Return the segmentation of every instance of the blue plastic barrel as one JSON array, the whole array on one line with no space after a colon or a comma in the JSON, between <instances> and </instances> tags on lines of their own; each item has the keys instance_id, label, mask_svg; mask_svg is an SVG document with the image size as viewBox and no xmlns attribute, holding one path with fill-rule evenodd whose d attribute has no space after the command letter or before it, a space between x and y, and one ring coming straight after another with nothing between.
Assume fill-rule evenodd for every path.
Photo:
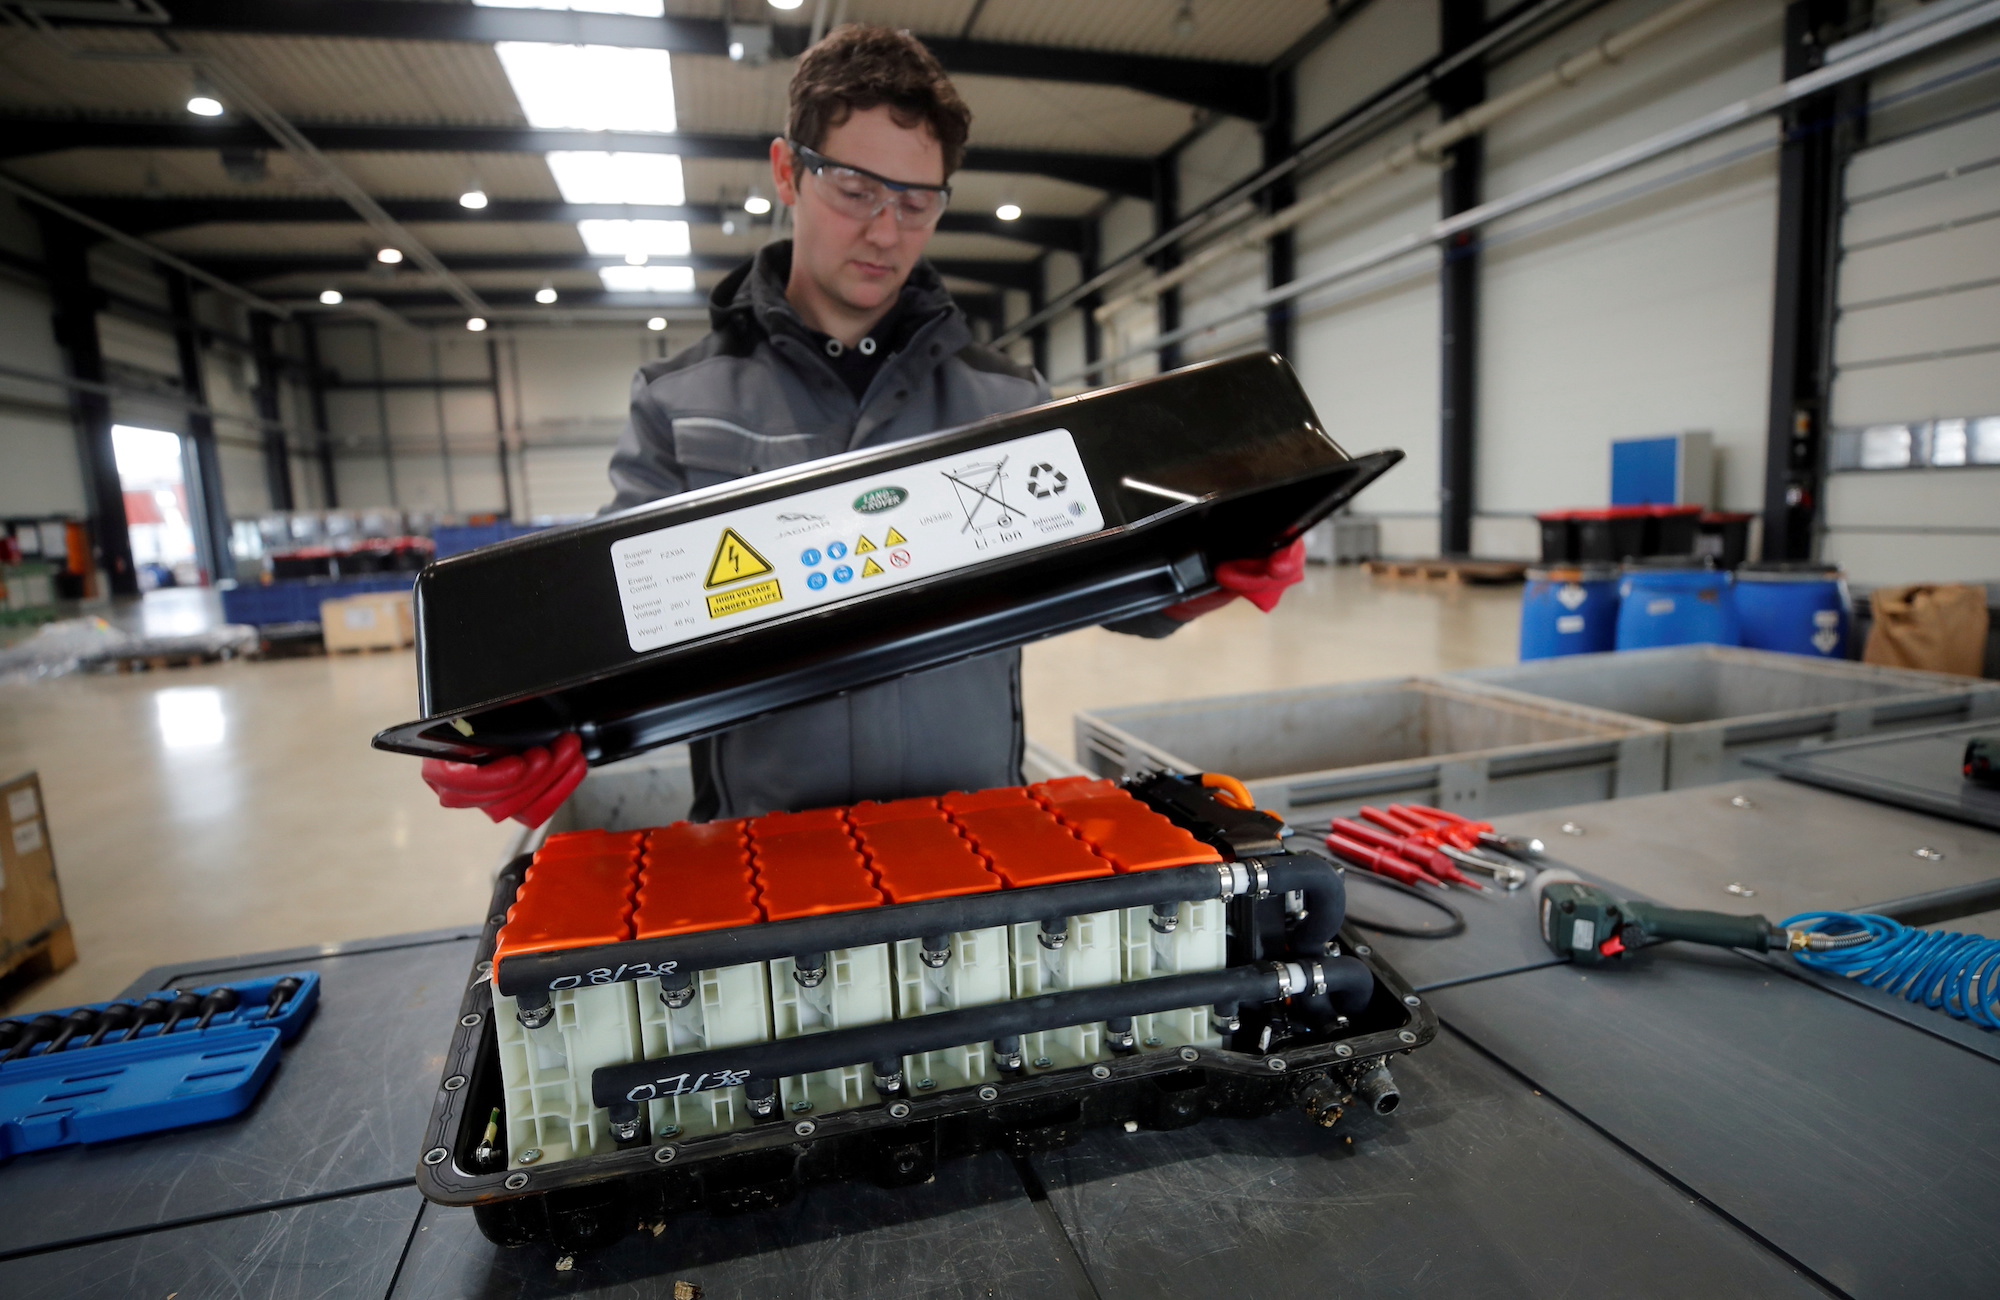
<instances>
[{"instance_id":1,"label":"blue plastic barrel","mask_svg":"<svg viewBox=\"0 0 2000 1300\"><path fill-rule=\"evenodd\" d=\"M1523 662L1573 654L1609 651L1615 646L1619 604L1617 568L1610 565L1569 565L1530 568L1523 600L1520 639L1520 657Z\"/></svg>"},{"instance_id":2,"label":"blue plastic barrel","mask_svg":"<svg viewBox=\"0 0 2000 1300\"><path fill-rule=\"evenodd\" d=\"M1735 599L1745 647L1818 657L1845 658L1852 606L1841 572L1836 566L1794 562L1747 564L1737 570Z\"/></svg>"},{"instance_id":3,"label":"blue plastic barrel","mask_svg":"<svg viewBox=\"0 0 2000 1300\"><path fill-rule=\"evenodd\" d=\"M1628 565L1619 586L1620 600L1615 649L1624 650L1699 643L1739 645L1742 637L1727 572L1701 567L1692 559L1662 558Z\"/></svg>"}]
</instances>

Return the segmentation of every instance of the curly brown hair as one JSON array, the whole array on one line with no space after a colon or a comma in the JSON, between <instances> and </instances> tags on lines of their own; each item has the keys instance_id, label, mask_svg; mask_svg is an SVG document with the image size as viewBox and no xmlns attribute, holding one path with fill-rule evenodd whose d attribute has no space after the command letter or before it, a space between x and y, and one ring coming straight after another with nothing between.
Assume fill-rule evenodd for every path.
<instances>
[{"instance_id":1,"label":"curly brown hair","mask_svg":"<svg viewBox=\"0 0 2000 1300\"><path fill-rule=\"evenodd\" d=\"M886 104L897 123L907 128L926 126L941 145L947 178L961 166L972 115L933 54L911 33L876 25L850 24L837 28L802 55L789 85L789 138L808 148L819 149L829 132L857 112Z\"/></svg>"}]
</instances>

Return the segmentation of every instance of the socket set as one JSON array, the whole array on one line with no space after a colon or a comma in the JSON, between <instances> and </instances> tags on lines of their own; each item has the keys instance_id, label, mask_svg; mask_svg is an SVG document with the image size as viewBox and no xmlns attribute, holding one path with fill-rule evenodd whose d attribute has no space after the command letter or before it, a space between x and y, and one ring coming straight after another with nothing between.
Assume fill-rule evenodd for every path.
<instances>
[{"instance_id":1,"label":"socket set","mask_svg":"<svg viewBox=\"0 0 2000 1300\"><path fill-rule=\"evenodd\" d=\"M248 981L163 990L138 998L96 1003L0 1021L0 1158L73 1144L109 1141L232 1117L250 1106L276 1067L282 1046L300 1034L319 997L319 975L296 972Z\"/></svg>"}]
</instances>

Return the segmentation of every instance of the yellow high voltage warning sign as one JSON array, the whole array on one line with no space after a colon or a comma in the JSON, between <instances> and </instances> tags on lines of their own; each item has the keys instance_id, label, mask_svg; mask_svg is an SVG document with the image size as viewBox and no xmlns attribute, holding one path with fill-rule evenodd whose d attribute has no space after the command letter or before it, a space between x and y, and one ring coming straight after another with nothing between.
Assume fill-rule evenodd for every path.
<instances>
[{"instance_id":1,"label":"yellow high voltage warning sign","mask_svg":"<svg viewBox=\"0 0 2000 1300\"><path fill-rule=\"evenodd\" d=\"M732 528L724 528L705 580L705 587L712 588L771 573L773 566L753 548Z\"/></svg>"},{"instance_id":2,"label":"yellow high voltage warning sign","mask_svg":"<svg viewBox=\"0 0 2000 1300\"><path fill-rule=\"evenodd\" d=\"M867 539L865 535L860 537L854 549L854 554L862 555L879 549Z\"/></svg>"},{"instance_id":3,"label":"yellow high voltage warning sign","mask_svg":"<svg viewBox=\"0 0 2000 1300\"><path fill-rule=\"evenodd\" d=\"M891 526L886 536L884 545L892 547L907 544L907 539L897 530Z\"/></svg>"}]
</instances>

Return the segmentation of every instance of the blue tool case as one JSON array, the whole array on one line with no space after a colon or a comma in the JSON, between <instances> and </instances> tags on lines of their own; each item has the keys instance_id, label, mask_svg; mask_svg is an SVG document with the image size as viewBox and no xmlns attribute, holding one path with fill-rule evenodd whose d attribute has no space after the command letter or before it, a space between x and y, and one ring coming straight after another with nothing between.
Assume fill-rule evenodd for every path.
<instances>
[{"instance_id":1,"label":"blue tool case","mask_svg":"<svg viewBox=\"0 0 2000 1300\"><path fill-rule=\"evenodd\" d=\"M278 1064L281 1046L299 1035L318 1000L319 976L309 971L240 982L171 990L0 1021L0 1158L72 1144L102 1142L233 1117L250 1106Z\"/></svg>"}]
</instances>

